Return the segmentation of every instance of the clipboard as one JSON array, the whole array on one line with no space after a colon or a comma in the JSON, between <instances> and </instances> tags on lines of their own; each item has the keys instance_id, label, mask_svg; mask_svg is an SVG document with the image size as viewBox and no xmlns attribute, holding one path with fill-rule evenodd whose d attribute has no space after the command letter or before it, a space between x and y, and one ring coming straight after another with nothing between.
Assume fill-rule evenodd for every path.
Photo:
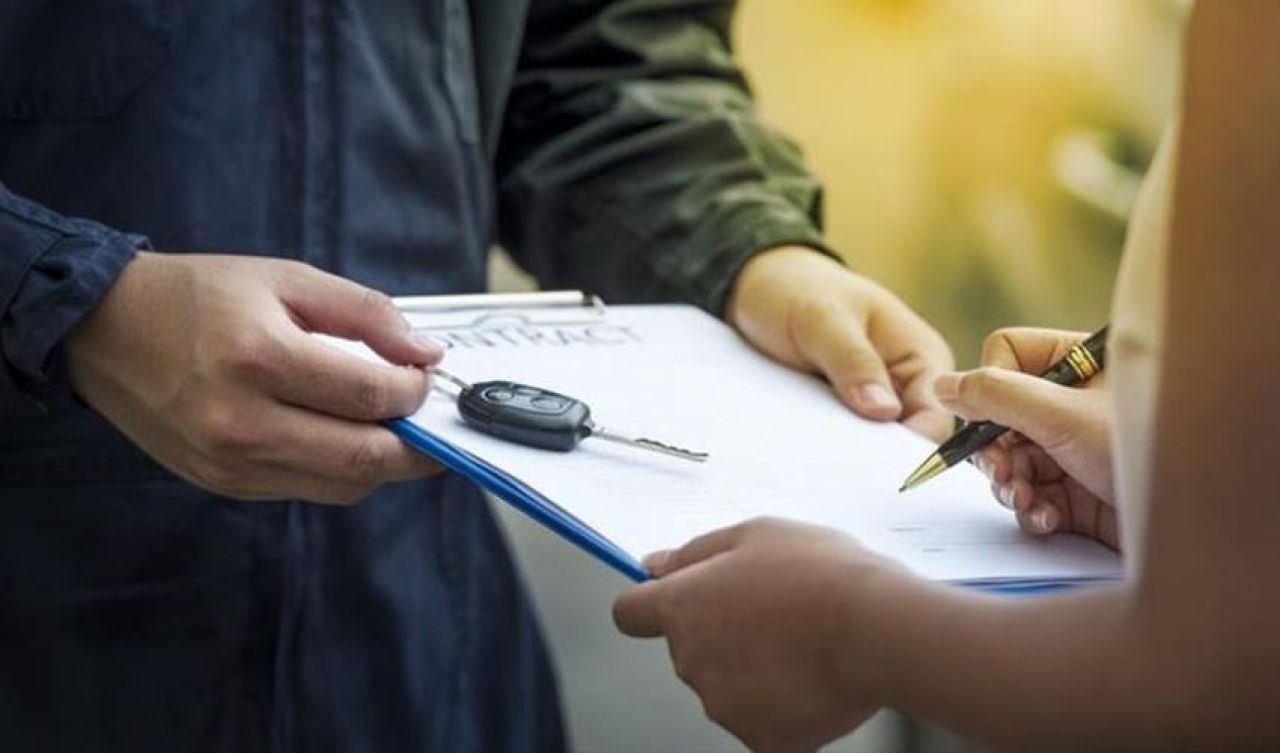
<instances>
[{"instance_id":1,"label":"clipboard","mask_svg":"<svg viewBox=\"0 0 1280 753\"><path fill-rule=\"evenodd\" d=\"M644 582L650 577L635 556L585 521L519 477L473 453L411 419L397 419L387 424L403 441L448 467L633 582ZM421 324L422 316L416 317L415 329L428 335L454 339L453 345L482 343L486 334L509 327L560 325L587 328L608 322L609 310L598 297L579 291L559 291L548 293L415 297L395 301L405 314L429 316L430 324ZM1032 580L1016 578L984 580L957 584L980 591L1017 597L1050 593L1109 578L1084 577ZM552 454L546 461L556 462ZM553 389L557 384L542 384ZM536 311L536 322L530 315Z\"/></svg>"}]
</instances>

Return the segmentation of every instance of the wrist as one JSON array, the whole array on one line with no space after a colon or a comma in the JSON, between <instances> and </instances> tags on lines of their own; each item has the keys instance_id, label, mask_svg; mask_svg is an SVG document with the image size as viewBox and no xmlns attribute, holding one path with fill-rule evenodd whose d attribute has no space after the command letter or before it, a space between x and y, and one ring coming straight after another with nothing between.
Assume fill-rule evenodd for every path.
<instances>
[{"instance_id":1,"label":"wrist","mask_svg":"<svg viewBox=\"0 0 1280 753\"><path fill-rule=\"evenodd\" d=\"M738 272L730 288L730 293L725 310L728 323L741 331L738 321L743 317L744 302L749 303L758 299L760 293L772 287L782 278L788 278L811 269L828 274L834 270L845 269L841 263L824 251L811 247L790 245L772 248L759 252L748 260Z\"/></svg>"},{"instance_id":2,"label":"wrist","mask_svg":"<svg viewBox=\"0 0 1280 753\"><path fill-rule=\"evenodd\" d=\"M64 345L72 386L76 387L78 374L85 365L101 354L102 348L97 345L102 335L108 330L112 312L123 307L120 302L132 300L135 296L135 291L142 287L141 278L146 278L151 267L164 261L163 255L145 251L137 251L130 260L126 262L94 307L87 312L66 335Z\"/></svg>"}]
</instances>

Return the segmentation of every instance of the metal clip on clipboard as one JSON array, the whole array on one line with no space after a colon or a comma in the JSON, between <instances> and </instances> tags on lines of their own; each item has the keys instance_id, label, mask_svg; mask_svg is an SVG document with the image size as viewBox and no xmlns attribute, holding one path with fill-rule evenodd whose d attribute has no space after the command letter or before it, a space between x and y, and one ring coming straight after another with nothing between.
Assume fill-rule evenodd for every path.
<instances>
[{"instance_id":1,"label":"metal clip on clipboard","mask_svg":"<svg viewBox=\"0 0 1280 753\"><path fill-rule=\"evenodd\" d=\"M481 331L487 328L528 325L533 326L583 324L593 324L603 321L607 315L607 307L598 296L582 291L546 291L526 293L472 294L403 297L394 299L395 305L406 316L417 331L430 337L434 332L468 330Z\"/></svg>"},{"instance_id":2,"label":"metal clip on clipboard","mask_svg":"<svg viewBox=\"0 0 1280 753\"><path fill-rule=\"evenodd\" d=\"M605 304L598 296L584 291L572 291L566 290L515 293L469 294L401 297L394 299L395 305L404 314L432 314L519 309L523 310L536 309L589 311L602 316L606 310Z\"/></svg>"}]
</instances>

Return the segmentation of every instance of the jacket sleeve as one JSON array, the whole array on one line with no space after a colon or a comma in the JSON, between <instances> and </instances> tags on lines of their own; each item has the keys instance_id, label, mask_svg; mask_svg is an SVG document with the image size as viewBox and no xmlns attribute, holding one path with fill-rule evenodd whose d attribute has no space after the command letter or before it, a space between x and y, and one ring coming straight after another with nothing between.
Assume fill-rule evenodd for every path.
<instances>
[{"instance_id":1,"label":"jacket sleeve","mask_svg":"<svg viewBox=\"0 0 1280 753\"><path fill-rule=\"evenodd\" d=\"M546 286L584 286L612 301L675 300L691 302L719 315L736 272L752 254L778 245L799 244L826 251L820 231L820 187L805 170L797 148L761 123L730 45L733 0L547 0L532 3L524 44L504 124L497 161L500 242Z\"/></svg>"},{"instance_id":2,"label":"jacket sleeve","mask_svg":"<svg viewBox=\"0 0 1280 753\"><path fill-rule=\"evenodd\" d=\"M87 220L66 217L16 195L0 183L0 391L17 392L42 401L67 388L60 365L60 344L68 332L97 304L136 250L147 245L144 238L117 231Z\"/></svg>"}]
</instances>

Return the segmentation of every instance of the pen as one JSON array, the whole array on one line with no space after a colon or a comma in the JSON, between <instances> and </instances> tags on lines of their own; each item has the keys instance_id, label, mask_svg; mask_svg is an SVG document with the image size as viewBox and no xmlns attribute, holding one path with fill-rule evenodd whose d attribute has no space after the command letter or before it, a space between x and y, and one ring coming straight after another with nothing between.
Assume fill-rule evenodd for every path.
<instances>
[{"instance_id":1,"label":"pen","mask_svg":"<svg viewBox=\"0 0 1280 753\"><path fill-rule=\"evenodd\" d=\"M1003 435L1009 428L988 421L981 421L968 424L956 432L948 439L913 472L904 481L899 491L904 492L919 486L934 478L953 466L965 460ZM1044 379L1063 386L1076 386L1088 381L1101 371L1105 362L1105 351L1108 328L1104 326L1081 343L1074 346L1061 358L1039 376Z\"/></svg>"}]
</instances>

